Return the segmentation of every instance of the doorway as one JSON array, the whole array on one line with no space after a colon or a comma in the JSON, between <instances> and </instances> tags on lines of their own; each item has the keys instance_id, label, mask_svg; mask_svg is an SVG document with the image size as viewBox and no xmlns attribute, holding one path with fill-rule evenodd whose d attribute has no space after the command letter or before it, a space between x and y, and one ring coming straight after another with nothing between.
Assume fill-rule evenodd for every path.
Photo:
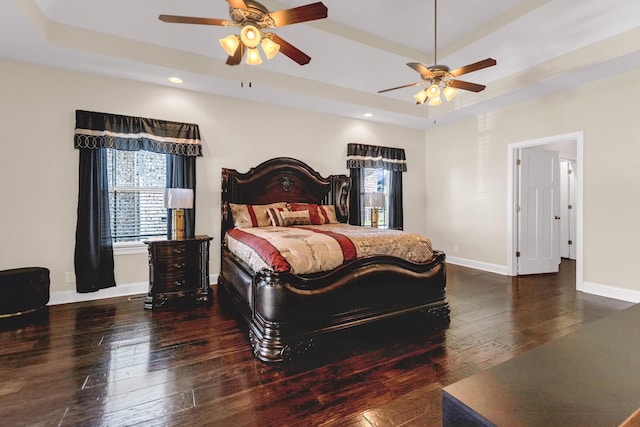
<instances>
[{"instance_id":1,"label":"doorway","mask_svg":"<svg viewBox=\"0 0 640 427\"><path fill-rule=\"evenodd\" d=\"M561 154L574 149L575 157L574 169L575 177L575 203L572 207L575 213L575 240L573 244L576 262L576 289L580 290L583 286L583 208L582 183L583 169L582 165L583 157L583 132L571 133L513 143L508 145L508 193L507 202L508 240L507 244L508 252L508 276L518 276L518 260L516 254L518 246L524 242L518 242L518 214L517 210L518 192L518 171L516 163L520 149L533 147L558 150L562 157L572 157Z\"/></svg>"},{"instance_id":2,"label":"doorway","mask_svg":"<svg viewBox=\"0 0 640 427\"><path fill-rule=\"evenodd\" d=\"M560 214L561 218L560 223L560 256L566 259L575 260L576 258L574 241L576 243L576 227L575 214L576 196L575 192L576 186L576 180L575 175L577 168L575 159L568 158L560 158Z\"/></svg>"}]
</instances>

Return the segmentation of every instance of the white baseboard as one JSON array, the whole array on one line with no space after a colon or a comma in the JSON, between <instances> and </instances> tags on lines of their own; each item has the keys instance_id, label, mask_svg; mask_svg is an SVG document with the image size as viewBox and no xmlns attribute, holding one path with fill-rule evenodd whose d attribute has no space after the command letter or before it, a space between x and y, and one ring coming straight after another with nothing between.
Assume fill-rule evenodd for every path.
<instances>
[{"instance_id":1,"label":"white baseboard","mask_svg":"<svg viewBox=\"0 0 640 427\"><path fill-rule=\"evenodd\" d=\"M617 287L589 282L583 282L581 286L580 282L576 284L578 291L609 298L636 303L640 303L640 291L625 289ZM506 266L497 265L478 261L455 257L447 255L447 262L453 264L485 271L503 275L508 275L508 270Z\"/></svg>"},{"instance_id":2,"label":"white baseboard","mask_svg":"<svg viewBox=\"0 0 640 427\"><path fill-rule=\"evenodd\" d=\"M100 290L95 292L85 293L79 293L75 291L63 291L51 292L50 297L49 305L53 305L105 299L105 298L109 298L142 294L148 293L149 287L149 282L140 282L138 283L126 284Z\"/></svg>"},{"instance_id":3,"label":"white baseboard","mask_svg":"<svg viewBox=\"0 0 640 427\"><path fill-rule=\"evenodd\" d=\"M98 300L108 298L127 296L143 294L147 294L149 289L149 282L140 282L136 283L124 284L90 293L79 293L75 291L63 291L51 292L48 305L53 305ZM213 284L217 283L218 274L210 276L210 283Z\"/></svg>"},{"instance_id":4,"label":"white baseboard","mask_svg":"<svg viewBox=\"0 0 640 427\"><path fill-rule=\"evenodd\" d=\"M140 282L136 283L125 284L91 293L78 293L74 291L60 291L51 293L48 305L54 305L96 300L117 297L144 294L148 293L148 282ZM629 290L607 285L599 284L588 282L584 282L581 287L578 283L578 291L605 297L636 303L640 303L640 291ZM451 256L447 255L447 263L463 266L502 275L508 275L507 265L505 266L461 258ZM210 284L217 284L218 274L210 275Z\"/></svg>"},{"instance_id":5,"label":"white baseboard","mask_svg":"<svg viewBox=\"0 0 640 427\"><path fill-rule=\"evenodd\" d=\"M494 264L472 260L450 256L447 253L446 259L447 263L453 264L485 271L502 275L508 275L508 270L507 266Z\"/></svg>"},{"instance_id":6,"label":"white baseboard","mask_svg":"<svg viewBox=\"0 0 640 427\"><path fill-rule=\"evenodd\" d=\"M579 286L578 291L605 297L636 303L640 303L640 291L619 288L617 287L606 285L589 282L583 282L582 286Z\"/></svg>"}]
</instances>

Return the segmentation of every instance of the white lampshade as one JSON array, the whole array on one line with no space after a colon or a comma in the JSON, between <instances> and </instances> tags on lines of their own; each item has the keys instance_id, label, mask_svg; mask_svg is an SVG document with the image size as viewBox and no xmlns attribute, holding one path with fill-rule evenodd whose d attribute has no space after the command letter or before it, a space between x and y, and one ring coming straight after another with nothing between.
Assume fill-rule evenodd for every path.
<instances>
[{"instance_id":1,"label":"white lampshade","mask_svg":"<svg viewBox=\"0 0 640 427\"><path fill-rule=\"evenodd\" d=\"M268 37L264 37L261 42L261 45L264 52L267 58L267 59L271 59L279 52L280 46L280 45L276 43Z\"/></svg>"},{"instance_id":2,"label":"white lampshade","mask_svg":"<svg viewBox=\"0 0 640 427\"><path fill-rule=\"evenodd\" d=\"M228 55L233 56L238 48L240 44L240 40L238 36L232 34L226 37L219 39L220 44L225 51Z\"/></svg>"},{"instance_id":3,"label":"white lampshade","mask_svg":"<svg viewBox=\"0 0 640 427\"><path fill-rule=\"evenodd\" d=\"M436 84L432 84L427 90L429 100L434 98L439 97L440 93L440 87Z\"/></svg>"},{"instance_id":4,"label":"white lampshade","mask_svg":"<svg viewBox=\"0 0 640 427\"><path fill-rule=\"evenodd\" d=\"M428 97L428 93L426 89L417 93L414 97L415 98L417 103L419 104L423 104Z\"/></svg>"},{"instance_id":5,"label":"white lampshade","mask_svg":"<svg viewBox=\"0 0 640 427\"><path fill-rule=\"evenodd\" d=\"M365 193L364 198L365 206L378 208L383 207L384 203L384 194L382 193L376 192L373 192L369 193Z\"/></svg>"},{"instance_id":6,"label":"white lampshade","mask_svg":"<svg viewBox=\"0 0 640 427\"><path fill-rule=\"evenodd\" d=\"M457 91L455 88L448 86L444 88L442 92L446 100L449 101L454 98L454 97L457 93Z\"/></svg>"},{"instance_id":7,"label":"white lampshade","mask_svg":"<svg viewBox=\"0 0 640 427\"><path fill-rule=\"evenodd\" d=\"M189 209L193 208L193 201L194 195L192 189L176 188L165 188L164 193L164 202L165 208L170 209Z\"/></svg>"},{"instance_id":8,"label":"white lampshade","mask_svg":"<svg viewBox=\"0 0 640 427\"><path fill-rule=\"evenodd\" d=\"M262 60L259 52L257 48L247 48L246 60L245 62L250 65L258 65L262 63Z\"/></svg>"},{"instance_id":9,"label":"white lampshade","mask_svg":"<svg viewBox=\"0 0 640 427\"><path fill-rule=\"evenodd\" d=\"M442 102L442 101L440 97L441 96L437 96L437 97L430 98L429 103L429 105L433 106L437 106L441 104Z\"/></svg>"},{"instance_id":10,"label":"white lampshade","mask_svg":"<svg viewBox=\"0 0 640 427\"><path fill-rule=\"evenodd\" d=\"M244 45L249 48L253 48L257 47L261 40L261 34L258 28L253 25L249 24L243 27L240 34L240 37Z\"/></svg>"}]
</instances>

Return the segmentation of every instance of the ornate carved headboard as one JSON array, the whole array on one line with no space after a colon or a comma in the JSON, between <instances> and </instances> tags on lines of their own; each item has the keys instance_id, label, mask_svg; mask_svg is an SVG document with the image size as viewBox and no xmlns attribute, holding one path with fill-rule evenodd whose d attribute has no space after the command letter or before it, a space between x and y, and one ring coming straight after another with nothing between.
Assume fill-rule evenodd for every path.
<instances>
[{"instance_id":1,"label":"ornate carved headboard","mask_svg":"<svg viewBox=\"0 0 640 427\"><path fill-rule=\"evenodd\" d=\"M224 235L228 229L233 227L233 220L228 203L257 204L266 204L284 201L289 202L304 202L322 204L333 204L336 208L336 214L339 222L347 222L349 215L349 200L350 178L345 175L330 175L324 179L319 173L303 162L292 158L278 157L266 161L242 174L234 169L222 168L222 201L221 206L222 214L221 241L223 241Z\"/></svg>"}]
</instances>

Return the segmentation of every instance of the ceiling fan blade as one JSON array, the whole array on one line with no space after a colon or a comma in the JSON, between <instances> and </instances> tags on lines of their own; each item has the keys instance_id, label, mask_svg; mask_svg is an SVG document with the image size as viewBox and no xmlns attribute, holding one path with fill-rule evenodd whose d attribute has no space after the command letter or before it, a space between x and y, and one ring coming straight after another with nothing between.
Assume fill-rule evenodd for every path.
<instances>
[{"instance_id":1,"label":"ceiling fan blade","mask_svg":"<svg viewBox=\"0 0 640 427\"><path fill-rule=\"evenodd\" d=\"M382 90L378 91L378 93L381 93L390 91L404 88L409 87L417 86L426 83L423 81L420 82L412 83L400 86Z\"/></svg>"},{"instance_id":2,"label":"ceiling fan blade","mask_svg":"<svg viewBox=\"0 0 640 427\"><path fill-rule=\"evenodd\" d=\"M226 65L232 65L230 66L238 65L241 63L244 51L244 45L240 44L236 50L233 56L230 56L227 58Z\"/></svg>"},{"instance_id":3,"label":"ceiling fan blade","mask_svg":"<svg viewBox=\"0 0 640 427\"><path fill-rule=\"evenodd\" d=\"M273 12L269 12L269 16L274 20L276 27L281 27L286 25L320 19L326 18L328 15L328 9L322 2L318 2L298 7Z\"/></svg>"},{"instance_id":4,"label":"ceiling fan blade","mask_svg":"<svg viewBox=\"0 0 640 427\"><path fill-rule=\"evenodd\" d=\"M241 9L248 10L248 8L243 0L227 0L231 8L238 9L238 8Z\"/></svg>"},{"instance_id":5,"label":"ceiling fan blade","mask_svg":"<svg viewBox=\"0 0 640 427\"><path fill-rule=\"evenodd\" d=\"M497 64L496 60L492 58L487 58L487 59L455 69L450 73L457 77L458 76L475 71L492 66Z\"/></svg>"},{"instance_id":6,"label":"ceiling fan blade","mask_svg":"<svg viewBox=\"0 0 640 427\"><path fill-rule=\"evenodd\" d=\"M224 26L234 26L238 25L227 20L214 18L190 17L186 16L164 15L159 15L159 19L164 22L171 23L199 24L205 25Z\"/></svg>"},{"instance_id":7,"label":"ceiling fan blade","mask_svg":"<svg viewBox=\"0 0 640 427\"><path fill-rule=\"evenodd\" d=\"M419 63L407 63L407 65L416 71L423 77L427 78L427 79L432 77L433 73L426 67L423 64Z\"/></svg>"},{"instance_id":8,"label":"ceiling fan blade","mask_svg":"<svg viewBox=\"0 0 640 427\"><path fill-rule=\"evenodd\" d=\"M484 85L482 85L459 80L453 80L449 82L449 86L460 89L475 92L479 92L485 89L487 87Z\"/></svg>"},{"instance_id":9,"label":"ceiling fan blade","mask_svg":"<svg viewBox=\"0 0 640 427\"><path fill-rule=\"evenodd\" d=\"M274 33L272 36L272 40L280 46L279 52L283 54L291 59L300 65L304 65L310 62L311 58L303 52L286 41Z\"/></svg>"}]
</instances>

